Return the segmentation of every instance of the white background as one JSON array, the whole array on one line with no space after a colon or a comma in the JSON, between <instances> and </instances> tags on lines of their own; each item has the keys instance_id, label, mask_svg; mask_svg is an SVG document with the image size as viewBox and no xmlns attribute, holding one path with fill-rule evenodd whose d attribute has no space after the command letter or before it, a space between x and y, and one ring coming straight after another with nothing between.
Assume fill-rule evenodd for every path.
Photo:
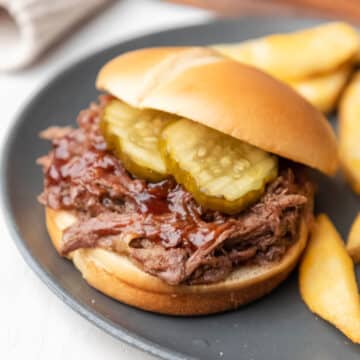
<instances>
[{"instance_id":1,"label":"white background","mask_svg":"<svg viewBox=\"0 0 360 360\"><path fill-rule=\"evenodd\" d=\"M1 260L0 265L0 359L23 359L30 360L49 359L53 360L84 359L88 360L97 359L111 360L134 359L150 360L154 358L109 336L81 317L63 303L40 281L25 263L19 254L7 230L1 212L0 221ZM0 140L1 150L7 133L16 116L27 101L29 101L39 88L57 73L76 60L90 53L113 43L145 33L158 30L207 20L211 16L204 11L176 6L159 1L141 0L124 0L118 2L83 27L52 51L34 66L26 70L11 74L0 74Z\"/></svg>"}]
</instances>

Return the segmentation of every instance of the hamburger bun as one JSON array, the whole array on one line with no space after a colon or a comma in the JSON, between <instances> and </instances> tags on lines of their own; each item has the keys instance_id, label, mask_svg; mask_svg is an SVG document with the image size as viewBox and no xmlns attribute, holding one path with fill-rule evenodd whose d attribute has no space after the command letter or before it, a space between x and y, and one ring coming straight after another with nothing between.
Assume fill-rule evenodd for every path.
<instances>
[{"instance_id":1,"label":"hamburger bun","mask_svg":"<svg viewBox=\"0 0 360 360\"><path fill-rule=\"evenodd\" d=\"M275 154L317 169L327 174L334 174L338 165L336 141L333 131L323 115L287 86L254 68L240 64L224 57L210 49L197 47L174 47L138 50L115 58L102 68L97 79L97 87L136 108L149 108L178 115L210 127ZM224 281L205 285L169 285L160 279L145 272L127 255L126 250L121 254L100 248L77 249L68 255L90 285L113 298L145 310L174 315L202 315L233 309L259 298L268 293L284 280L295 266L306 244L308 233L307 222L303 218L297 240L288 248L280 261L266 264L238 266ZM71 211L57 211L46 208L46 220L48 231L56 249L61 253L63 231L78 220Z\"/></svg>"},{"instance_id":2,"label":"hamburger bun","mask_svg":"<svg viewBox=\"0 0 360 360\"><path fill-rule=\"evenodd\" d=\"M143 49L127 53L112 60L101 69L97 79L97 87L109 93L134 107L155 109L178 115L200 123L256 146L264 150L305 165L312 167L330 175L336 172L338 165L337 146L335 136L329 124L323 115L293 90L289 87L257 69L228 59L208 48L194 47L166 47Z\"/></svg>"},{"instance_id":3,"label":"hamburger bun","mask_svg":"<svg viewBox=\"0 0 360 360\"><path fill-rule=\"evenodd\" d=\"M266 265L248 266L242 266L231 273L226 280L208 285L185 285L171 286L156 277L148 274L132 263L126 255L122 255L99 248L89 249L79 249L70 253L68 258L73 261L86 281L92 286L107 295L127 304L146 310L165 314L180 315L204 315L233 309L257 299L267 294L285 279L294 268L307 242L308 232L307 226L302 221L297 241L287 250L281 261ZM63 231L78 219L69 211L56 211L46 207L46 222L48 231L55 248L60 252Z\"/></svg>"}]
</instances>

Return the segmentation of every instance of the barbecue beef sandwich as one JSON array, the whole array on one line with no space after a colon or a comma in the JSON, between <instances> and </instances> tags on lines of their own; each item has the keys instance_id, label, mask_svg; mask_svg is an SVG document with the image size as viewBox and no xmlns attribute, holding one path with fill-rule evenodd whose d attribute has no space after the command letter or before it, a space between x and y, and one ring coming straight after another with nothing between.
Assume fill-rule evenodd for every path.
<instances>
[{"instance_id":1,"label":"barbecue beef sandwich","mask_svg":"<svg viewBox=\"0 0 360 360\"><path fill-rule=\"evenodd\" d=\"M258 70L223 57L209 49L194 47L144 49L124 54L112 60L101 69L97 79L97 86L104 94L86 110L81 111L77 120L78 128L53 127L43 131L40 136L52 142L52 150L37 162L43 167L44 189L38 200L45 206L48 232L59 254L72 260L89 284L102 292L127 304L154 312L181 315L207 314L233 309L267 294L286 278L295 266L305 246L312 222L314 187L308 179L305 168L310 167L329 175L337 170L337 154L334 134L324 117L290 88Z\"/></svg>"}]
</instances>

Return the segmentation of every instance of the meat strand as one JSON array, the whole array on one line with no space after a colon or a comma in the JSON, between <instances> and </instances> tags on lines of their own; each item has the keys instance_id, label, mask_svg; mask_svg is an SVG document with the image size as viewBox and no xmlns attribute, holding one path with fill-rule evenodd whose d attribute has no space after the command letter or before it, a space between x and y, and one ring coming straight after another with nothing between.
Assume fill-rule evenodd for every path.
<instances>
[{"instance_id":1,"label":"meat strand","mask_svg":"<svg viewBox=\"0 0 360 360\"><path fill-rule=\"evenodd\" d=\"M191 194L171 178L155 183L137 179L127 172L118 158L109 151L99 129L102 108L112 99L108 96L102 96L98 104L92 104L89 109L82 111L78 118L79 127L75 129L54 127L42 132L42 136L51 141L53 147L49 154L37 160L44 170L44 192L38 197L41 203L49 208L71 210L77 214L79 221L64 232L62 251L63 255L80 248L101 247L111 251L124 252L145 271L162 279L169 284L202 284L218 282L227 277L233 269L246 264L279 261L288 248L297 238L301 219L311 222L313 188L300 171L284 166L278 178L266 187L266 191L257 202L240 213L232 216L204 209L195 202Z\"/></svg>"}]
</instances>

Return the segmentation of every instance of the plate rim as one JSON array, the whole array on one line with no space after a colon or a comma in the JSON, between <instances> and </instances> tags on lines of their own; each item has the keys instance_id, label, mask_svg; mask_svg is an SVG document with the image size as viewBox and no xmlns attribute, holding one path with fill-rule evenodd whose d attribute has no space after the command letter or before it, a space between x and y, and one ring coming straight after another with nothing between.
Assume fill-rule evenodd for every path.
<instances>
[{"instance_id":1,"label":"plate rim","mask_svg":"<svg viewBox=\"0 0 360 360\"><path fill-rule=\"evenodd\" d=\"M64 65L53 74L28 97L14 116L4 136L0 158L0 192L1 208L7 229L24 261L37 276L57 297L74 311L94 325L113 337L154 356L167 360L191 360L196 358L184 354L139 335L135 332L128 330L124 327L114 323L109 319L104 317L93 309L78 301L57 282L41 265L23 240L14 218L9 194L6 190L9 186L8 176L10 163L10 151L18 130L24 122L29 109L43 96L51 85L59 80L68 73L73 71L83 63L119 46L131 45L134 41L143 40L168 33L191 29L195 30L202 27L233 23L250 20L257 21L270 18L265 15L247 15L221 19L217 18L202 20L182 26L174 27L148 33L142 33L130 37L122 41L114 42L106 46L83 55L71 62ZM301 16L288 14L284 16L272 16L272 19L276 18L282 20L310 21L319 24L323 22L332 21L331 19Z\"/></svg>"}]
</instances>

